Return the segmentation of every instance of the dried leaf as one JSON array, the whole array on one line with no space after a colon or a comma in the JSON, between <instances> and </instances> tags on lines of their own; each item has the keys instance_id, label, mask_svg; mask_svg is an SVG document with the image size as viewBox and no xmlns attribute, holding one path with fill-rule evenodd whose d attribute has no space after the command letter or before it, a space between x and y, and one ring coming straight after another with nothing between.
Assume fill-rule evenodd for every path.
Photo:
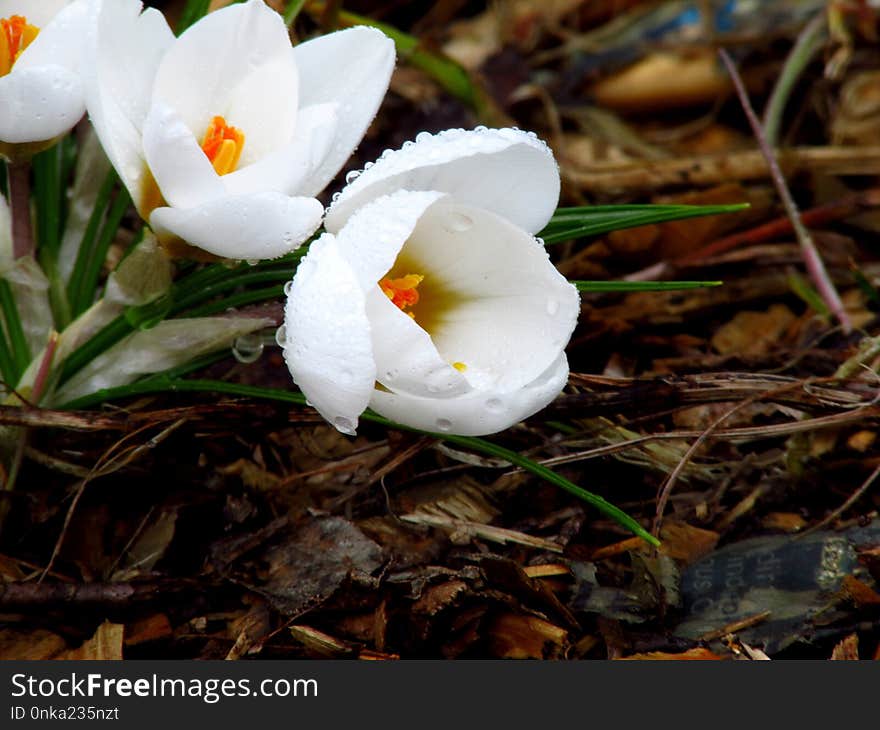
<instances>
[{"instance_id":1,"label":"dried leaf","mask_svg":"<svg viewBox=\"0 0 880 730\"><path fill-rule=\"evenodd\" d=\"M854 633L849 635L836 644L829 659L833 660L856 661L860 659L858 648L859 643L857 634Z\"/></svg>"},{"instance_id":2,"label":"dried leaf","mask_svg":"<svg viewBox=\"0 0 880 730\"><path fill-rule=\"evenodd\" d=\"M535 616L508 613L504 613L493 622L488 631L490 645L492 653L500 658L517 659L556 659L562 656L568 641L568 631Z\"/></svg>"},{"instance_id":3,"label":"dried leaf","mask_svg":"<svg viewBox=\"0 0 880 730\"><path fill-rule=\"evenodd\" d=\"M353 572L368 576L383 564L383 554L378 545L369 539L351 523L338 517L320 517L312 520L297 530L290 540L271 549L265 557L269 564L268 581L254 588L267 597L278 610L287 615L295 615L331 597Z\"/></svg>"},{"instance_id":4,"label":"dried leaf","mask_svg":"<svg viewBox=\"0 0 880 730\"><path fill-rule=\"evenodd\" d=\"M738 312L732 319L717 330L711 340L713 346L720 354L763 355L779 344L788 328L795 322L796 318L789 308L783 304L774 304L766 312L746 311Z\"/></svg>"},{"instance_id":5,"label":"dried leaf","mask_svg":"<svg viewBox=\"0 0 880 730\"><path fill-rule=\"evenodd\" d=\"M123 655L124 625L116 624L105 621L98 628L93 636L78 648L67 651L54 658L61 660L121 660Z\"/></svg>"},{"instance_id":6,"label":"dried leaf","mask_svg":"<svg viewBox=\"0 0 880 730\"><path fill-rule=\"evenodd\" d=\"M38 629L31 631L21 631L9 628L0 629L0 660L44 660L53 658L67 646L63 638L49 631L42 629Z\"/></svg>"},{"instance_id":7,"label":"dried leaf","mask_svg":"<svg viewBox=\"0 0 880 730\"><path fill-rule=\"evenodd\" d=\"M717 654L705 648L698 647L679 653L672 653L659 651L655 652L638 653L623 657L619 657L618 660L650 660L648 661L663 660L692 661L711 660L725 660L729 658Z\"/></svg>"}]
</instances>

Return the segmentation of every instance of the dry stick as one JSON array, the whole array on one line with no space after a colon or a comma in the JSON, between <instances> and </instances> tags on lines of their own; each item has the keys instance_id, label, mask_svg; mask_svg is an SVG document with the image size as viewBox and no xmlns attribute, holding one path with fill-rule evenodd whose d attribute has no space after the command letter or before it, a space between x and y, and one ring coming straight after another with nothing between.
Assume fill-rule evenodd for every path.
<instances>
[{"instance_id":1,"label":"dry stick","mask_svg":"<svg viewBox=\"0 0 880 730\"><path fill-rule=\"evenodd\" d=\"M768 165L760 150L750 149L741 151L727 151L673 159L632 161L609 163L594 163L579 169L564 166L561 170L563 178L581 190L589 193L602 194L640 191L655 192L661 188L671 187L716 185L724 182L766 179L771 174ZM802 171L811 171L837 175L875 175L880 169L880 145L856 147L798 147L782 149L778 154L780 167L790 174Z\"/></svg>"},{"instance_id":2,"label":"dry stick","mask_svg":"<svg viewBox=\"0 0 880 730\"><path fill-rule=\"evenodd\" d=\"M747 92L731 58L724 49L719 49L719 54L729 73L744 111L758 143L760 149L767 162L772 179L798 239L807 269L820 295L833 314L837 317L845 333L851 332L852 325L837 291L827 272L810 234L800 217L798 208L789 190L773 150L768 144L761 125L751 105Z\"/></svg>"},{"instance_id":3,"label":"dry stick","mask_svg":"<svg viewBox=\"0 0 880 730\"><path fill-rule=\"evenodd\" d=\"M102 476L126 465L146 451L154 447L174 431L185 423L187 419L180 419L170 425L161 432L144 443L135 447L128 452L115 456L111 456L112 452L120 445L140 432L149 428L149 423L133 433L125 436L116 443L98 462L87 477L81 480L64 520L61 531L57 539L50 559L37 582L42 582L52 568L66 537L72 518L89 482L98 477Z\"/></svg>"},{"instance_id":4,"label":"dry stick","mask_svg":"<svg viewBox=\"0 0 880 730\"><path fill-rule=\"evenodd\" d=\"M652 532L655 537L659 537L663 514L674 484L685 467L691 460L698 449L720 426L727 419L747 406L776 394L802 386L800 382L793 382L782 386L778 388L755 394L745 399L719 417L704 430L699 435L664 482L660 489Z\"/></svg>"},{"instance_id":5,"label":"dry stick","mask_svg":"<svg viewBox=\"0 0 880 730\"><path fill-rule=\"evenodd\" d=\"M868 478L862 484L847 500L818 523L803 532L798 534L794 539L799 539L806 535L824 528L836 519L848 509L866 493L880 474L880 465L878 465Z\"/></svg>"},{"instance_id":6,"label":"dry stick","mask_svg":"<svg viewBox=\"0 0 880 730\"><path fill-rule=\"evenodd\" d=\"M7 167L10 203L12 218L13 257L17 260L22 257L33 254L35 249L33 235L30 206L30 162L9 163Z\"/></svg>"},{"instance_id":7,"label":"dry stick","mask_svg":"<svg viewBox=\"0 0 880 730\"><path fill-rule=\"evenodd\" d=\"M673 263L679 266L690 264L712 256L724 253L741 245L753 245L790 233L793 228L789 217L782 217L756 227L718 239L677 259ZM880 205L880 190L872 189L801 212L801 220L806 225L816 226L846 217L858 212L862 209Z\"/></svg>"}]
</instances>

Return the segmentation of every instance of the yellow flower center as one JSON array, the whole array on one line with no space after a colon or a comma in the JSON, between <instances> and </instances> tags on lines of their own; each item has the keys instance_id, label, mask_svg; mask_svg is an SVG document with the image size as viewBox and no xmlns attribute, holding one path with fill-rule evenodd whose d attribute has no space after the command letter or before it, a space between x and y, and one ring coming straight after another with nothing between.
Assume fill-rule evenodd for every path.
<instances>
[{"instance_id":1,"label":"yellow flower center","mask_svg":"<svg viewBox=\"0 0 880 730\"><path fill-rule=\"evenodd\" d=\"M23 52L37 36L40 28L29 24L24 16L13 15L8 18L0 18L0 77L7 75L11 70L13 66Z\"/></svg>"},{"instance_id":2,"label":"yellow flower center","mask_svg":"<svg viewBox=\"0 0 880 730\"><path fill-rule=\"evenodd\" d=\"M237 128L227 125L226 120L221 116L214 116L202 140L201 147L212 164L218 175L224 175L235 170L239 161L245 141L245 135Z\"/></svg>"},{"instance_id":3,"label":"yellow flower center","mask_svg":"<svg viewBox=\"0 0 880 730\"><path fill-rule=\"evenodd\" d=\"M417 274L407 274L398 278L384 278L379 282L379 286L392 303L414 319L414 313L408 310L418 304L420 297L418 287L425 277Z\"/></svg>"}]
</instances>

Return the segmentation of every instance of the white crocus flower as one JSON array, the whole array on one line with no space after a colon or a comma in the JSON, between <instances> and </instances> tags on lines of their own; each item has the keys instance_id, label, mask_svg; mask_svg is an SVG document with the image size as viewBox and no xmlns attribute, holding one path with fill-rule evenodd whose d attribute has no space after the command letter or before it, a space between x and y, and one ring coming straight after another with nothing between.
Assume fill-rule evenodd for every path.
<instances>
[{"instance_id":1,"label":"white crocus flower","mask_svg":"<svg viewBox=\"0 0 880 730\"><path fill-rule=\"evenodd\" d=\"M580 304L577 290L553 267L541 242L532 235L545 225L555 209L559 193L559 172L549 149L531 134L511 129L420 134L416 143L384 155L344 189L327 214L325 235L313 244L288 289L284 329L278 334L291 374L312 405L340 431L354 434L359 416L367 406L397 422L428 431L481 435L500 431L542 409L558 394L567 381L568 367L564 349L576 324Z\"/></svg>"},{"instance_id":2,"label":"white crocus flower","mask_svg":"<svg viewBox=\"0 0 880 730\"><path fill-rule=\"evenodd\" d=\"M314 196L324 188L350 156L376 112L388 85L395 60L394 45L381 31L359 27L335 33L292 47L284 20L261 0L235 4L208 14L175 39L161 15L152 9L142 13L139 0L94 0L94 36L90 43L92 73L87 78L87 100L90 116L107 154L132 196L139 211L163 242L184 241L217 256L235 259L272 259L298 247L319 225L324 210Z\"/></svg>"},{"instance_id":3,"label":"white crocus flower","mask_svg":"<svg viewBox=\"0 0 880 730\"><path fill-rule=\"evenodd\" d=\"M85 108L82 83L80 77L80 58L87 14L86 2L81 0L0 0L0 154L12 159L32 154L72 128L82 116Z\"/></svg>"}]
</instances>

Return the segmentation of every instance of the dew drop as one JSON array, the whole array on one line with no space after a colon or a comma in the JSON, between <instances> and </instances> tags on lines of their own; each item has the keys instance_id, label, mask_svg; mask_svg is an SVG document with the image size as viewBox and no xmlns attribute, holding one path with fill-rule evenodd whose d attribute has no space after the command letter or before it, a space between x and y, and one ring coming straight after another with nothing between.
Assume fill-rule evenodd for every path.
<instances>
[{"instance_id":1,"label":"dew drop","mask_svg":"<svg viewBox=\"0 0 880 730\"><path fill-rule=\"evenodd\" d=\"M450 214L447 220L446 225L447 230L454 233L462 233L471 229L473 225L473 221L469 216L455 212Z\"/></svg>"},{"instance_id":2,"label":"dew drop","mask_svg":"<svg viewBox=\"0 0 880 730\"><path fill-rule=\"evenodd\" d=\"M283 292L285 296L289 296L293 286L293 281L291 280L285 283L283 287Z\"/></svg>"},{"instance_id":3,"label":"dew drop","mask_svg":"<svg viewBox=\"0 0 880 730\"><path fill-rule=\"evenodd\" d=\"M355 181L360 175L360 171L352 170L347 173L345 177L345 183L349 184Z\"/></svg>"},{"instance_id":4,"label":"dew drop","mask_svg":"<svg viewBox=\"0 0 880 730\"><path fill-rule=\"evenodd\" d=\"M250 259L246 260L247 265L251 266L252 267L257 265L261 262L257 259Z\"/></svg>"},{"instance_id":5,"label":"dew drop","mask_svg":"<svg viewBox=\"0 0 880 730\"><path fill-rule=\"evenodd\" d=\"M491 398L486 401L486 409L494 413L497 413L503 410L503 403L500 399L496 398Z\"/></svg>"},{"instance_id":6,"label":"dew drop","mask_svg":"<svg viewBox=\"0 0 880 730\"><path fill-rule=\"evenodd\" d=\"M553 316L558 312L559 308L559 302L553 298L547 300L546 309L548 315Z\"/></svg>"},{"instance_id":7,"label":"dew drop","mask_svg":"<svg viewBox=\"0 0 880 730\"><path fill-rule=\"evenodd\" d=\"M260 357L264 348L262 337L258 334L247 334L239 337L235 340L232 350L234 357L240 362L244 364L250 364L257 361Z\"/></svg>"},{"instance_id":8,"label":"dew drop","mask_svg":"<svg viewBox=\"0 0 880 730\"><path fill-rule=\"evenodd\" d=\"M444 418L440 418L436 420L435 424L438 430L443 432L447 432L451 430L452 426L452 422L448 419Z\"/></svg>"},{"instance_id":9,"label":"dew drop","mask_svg":"<svg viewBox=\"0 0 880 730\"><path fill-rule=\"evenodd\" d=\"M418 143L424 143L431 139L432 139L433 135L427 131L423 131L416 134L415 141Z\"/></svg>"},{"instance_id":10,"label":"dew drop","mask_svg":"<svg viewBox=\"0 0 880 730\"><path fill-rule=\"evenodd\" d=\"M283 348L287 346L287 334L285 325L280 325L276 331L275 336L275 340L278 345Z\"/></svg>"},{"instance_id":11,"label":"dew drop","mask_svg":"<svg viewBox=\"0 0 880 730\"><path fill-rule=\"evenodd\" d=\"M349 418L338 416L333 419L333 424L340 432L351 435L355 435L356 431L353 423Z\"/></svg>"}]
</instances>

